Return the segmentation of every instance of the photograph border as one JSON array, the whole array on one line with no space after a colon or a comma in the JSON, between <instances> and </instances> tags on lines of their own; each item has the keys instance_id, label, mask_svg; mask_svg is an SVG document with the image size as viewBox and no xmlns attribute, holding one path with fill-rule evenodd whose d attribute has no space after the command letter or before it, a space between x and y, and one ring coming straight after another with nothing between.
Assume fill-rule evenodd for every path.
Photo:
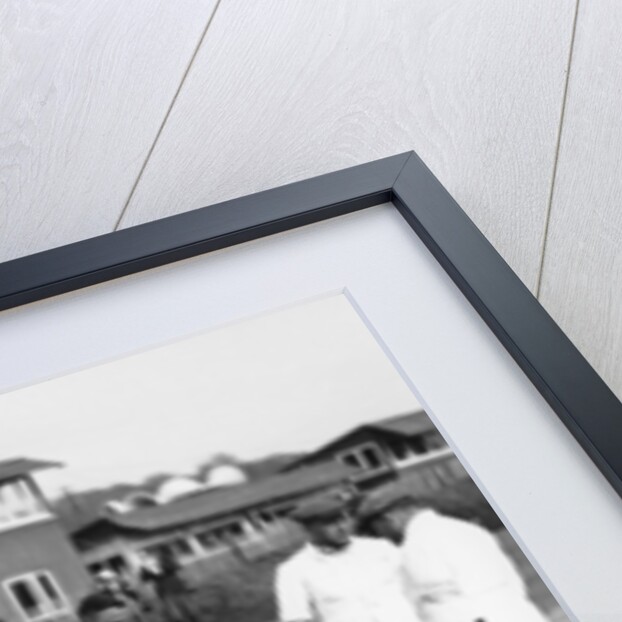
<instances>
[{"instance_id":1,"label":"photograph border","mask_svg":"<svg viewBox=\"0 0 622 622\"><path fill-rule=\"evenodd\" d=\"M0 311L5 310L167 264L386 203L393 205L435 258L616 491L622 498L622 404L610 389L415 152L411 151L162 219L5 262L0 265Z\"/></svg>"}]
</instances>

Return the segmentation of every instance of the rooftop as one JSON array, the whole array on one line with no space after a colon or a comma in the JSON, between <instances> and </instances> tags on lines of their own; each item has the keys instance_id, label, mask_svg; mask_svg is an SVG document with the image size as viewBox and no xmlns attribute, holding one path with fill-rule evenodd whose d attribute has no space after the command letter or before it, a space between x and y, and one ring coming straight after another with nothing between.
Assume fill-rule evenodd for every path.
<instances>
[{"instance_id":1,"label":"rooftop","mask_svg":"<svg viewBox=\"0 0 622 622\"><path fill-rule=\"evenodd\" d=\"M433 423L424 411L417 411L417 412L400 415L377 421L360 425L354 428L298 459L285 466L284 471L288 471L298 468L302 465L314 460L317 455L327 451L352 436L364 431L372 431L399 437L412 437L436 429Z\"/></svg>"},{"instance_id":2,"label":"rooftop","mask_svg":"<svg viewBox=\"0 0 622 622\"><path fill-rule=\"evenodd\" d=\"M80 517L67 526L76 537L96 526L108 525L121 529L135 531L157 531L195 522L210 520L248 508L312 492L336 484L358 471L334 460L310 465L305 462L314 455L328 449L333 445L363 430L372 430L380 433L404 437L410 437L434 429L434 424L422 410L358 426L311 453L287 463L278 474L265 477L250 482L197 493L166 504L148 508L143 508L124 513L85 517Z\"/></svg>"},{"instance_id":3,"label":"rooftop","mask_svg":"<svg viewBox=\"0 0 622 622\"><path fill-rule=\"evenodd\" d=\"M75 531L73 535L77 537L94 526L104 523L124 530L137 531L155 531L177 527L186 524L213 519L246 509L287 499L299 495L307 494L324 488L339 484L355 473L356 469L334 462L330 462L273 476L254 482L226 487L200 493L163 505L141 509L121 514L110 514Z\"/></svg>"},{"instance_id":4,"label":"rooftop","mask_svg":"<svg viewBox=\"0 0 622 622\"><path fill-rule=\"evenodd\" d=\"M393 417L361 426L349 433L363 429L377 430L402 436L413 436L436 428L424 411L417 412Z\"/></svg>"},{"instance_id":5,"label":"rooftop","mask_svg":"<svg viewBox=\"0 0 622 622\"><path fill-rule=\"evenodd\" d=\"M24 457L20 457L7 460L0 461L0 481L6 480L25 475L32 472L53 468L61 467L62 463L47 461L37 460Z\"/></svg>"}]
</instances>

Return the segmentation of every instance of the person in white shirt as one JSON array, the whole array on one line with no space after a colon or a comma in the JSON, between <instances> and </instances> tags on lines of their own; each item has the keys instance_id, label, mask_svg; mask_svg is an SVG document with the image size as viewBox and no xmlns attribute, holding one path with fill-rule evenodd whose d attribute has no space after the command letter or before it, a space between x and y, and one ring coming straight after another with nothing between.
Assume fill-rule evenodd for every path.
<instances>
[{"instance_id":1,"label":"person in white shirt","mask_svg":"<svg viewBox=\"0 0 622 622\"><path fill-rule=\"evenodd\" d=\"M359 517L375 535L382 536L401 546L402 562L407 592L424 622L545 622L546 618L529 599L525 585L515 566L502 549L494 536L484 528L471 522L442 515L420 504L406 489L397 485L384 488L370 495L359 507Z\"/></svg>"},{"instance_id":2,"label":"person in white shirt","mask_svg":"<svg viewBox=\"0 0 622 622\"><path fill-rule=\"evenodd\" d=\"M420 622L413 607L404 594L398 548L388 542L378 539L353 537L354 524L348 501L338 494L327 495L304 502L290 516L300 524L308 536L309 543L277 568L275 590L280 622Z\"/></svg>"}]
</instances>

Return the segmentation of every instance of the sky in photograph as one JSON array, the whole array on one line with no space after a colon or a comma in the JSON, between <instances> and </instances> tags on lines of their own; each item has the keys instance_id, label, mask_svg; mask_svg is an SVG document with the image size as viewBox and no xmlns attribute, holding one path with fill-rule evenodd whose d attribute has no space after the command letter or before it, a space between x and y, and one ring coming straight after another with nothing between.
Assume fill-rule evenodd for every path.
<instances>
[{"instance_id":1,"label":"sky in photograph","mask_svg":"<svg viewBox=\"0 0 622 622\"><path fill-rule=\"evenodd\" d=\"M332 296L257 317L161 347L0 396L0 460L23 456L61 461L65 467L36 475L48 495L55 498L64 489L76 491L122 482L136 483L155 473L190 473L216 453L228 453L243 459L255 459L272 453L309 451L358 424L419 409L417 401L344 295Z\"/></svg>"}]
</instances>

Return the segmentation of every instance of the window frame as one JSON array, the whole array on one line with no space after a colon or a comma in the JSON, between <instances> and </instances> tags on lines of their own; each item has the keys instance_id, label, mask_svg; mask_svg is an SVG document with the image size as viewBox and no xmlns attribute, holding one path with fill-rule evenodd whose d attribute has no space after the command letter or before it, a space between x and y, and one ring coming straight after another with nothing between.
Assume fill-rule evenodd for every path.
<instances>
[{"instance_id":1,"label":"window frame","mask_svg":"<svg viewBox=\"0 0 622 622\"><path fill-rule=\"evenodd\" d=\"M0 517L5 516L10 518L6 522L2 522L3 518L0 518L0 533L4 531L14 529L26 525L46 520L53 520L54 516L41 496L37 493L37 489L27 477L19 476L1 481L0 482L0 491L8 484L18 484L22 491L26 491L32 502L38 507L38 511L32 513L27 516L20 517L3 513L3 509L10 507L3 502L1 492L0 493Z\"/></svg>"},{"instance_id":2,"label":"window frame","mask_svg":"<svg viewBox=\"0 0 622 622\"><path fill-rule=\"evenodd\" d=\"M385 443L387 453L389 457L392 467L398 470L410 466L431 461L444 455L451 456L454 452L444 440L445 444L441 447L427 450L421 453L415 452L409 442L412 438L407 438L392 442L402 442L408 448L408 457L403 459L398 459L389 441ZM424 445L426 445L425 437L430 433L428 431L415 436L422 437ZM442 436L439 433L439 436L442 440Z\"/></svg>"},{"instance_id":3,"label":"window frame","mask_svg":"<svg viewBox=\"0 0 622 622\"><path fill-rule=\"evenodd\" d=\"M167 548L173 553L177 562L183 566L197 561L200 557L196 552L189 540L194 535L182 535L176 534L175 536L143 547L139 550L149 556L157 558L160 550ZM183 541L188 547L191 553L180 555L179 552L178 543Z\"/></svg>"},{"instance_id":4,"label":"window frame","mask_svg":"<svg viewBox=\"0 0 622 622\"><path fill-rule=\"evenodd\" d=\"M54 574L49 569L38 569L3 580L2 584L5 591L15 610L24 622L38 622L42 620L55 619L72 612L71 606L68 597ZM53 602L40 583L39 578L42 575L46 577L57 593L61 604L61 608L32 617L24 610L12 588L13 585L20 582L26 582L32 590L33 585L37 596L48 602Z\"/></svg>"},{"instance_id":5,"label":"window frame","mask_svg":"<svg viewBox=\"0 0 622 622\"><path fill-rule=\"evenodd\" d=\"M367 459L363 454L364 450L372 449L379 459L380 466L376 467L360 467L360 474L372 474L386 471L391 469L391 465L387 463L386 457L386 453L378 442L372 440L370 441L365 441L352 447L339 451L335 453L335 459L347 465L348 464L343 458L354 453L359 461L363 458L366 463Z\"/></svg>"}]
</instances>

